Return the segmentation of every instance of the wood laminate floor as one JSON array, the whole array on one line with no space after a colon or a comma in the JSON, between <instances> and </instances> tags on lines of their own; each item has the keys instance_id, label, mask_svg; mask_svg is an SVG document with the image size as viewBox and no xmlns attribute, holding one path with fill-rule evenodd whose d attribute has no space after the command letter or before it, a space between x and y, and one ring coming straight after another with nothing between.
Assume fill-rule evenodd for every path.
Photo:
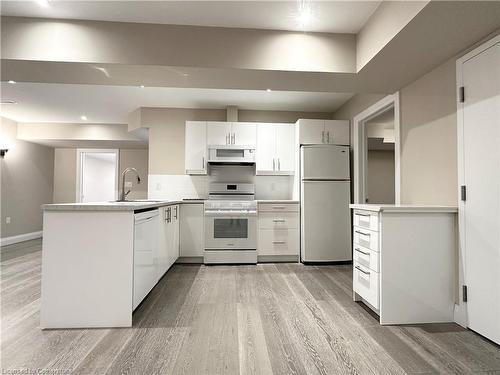
<instances>
[{"instance_id":1,"label":"wood laminate floor","mask_svg":"<svg viewBox=\"0 0 500 375\"><path fill-rule=\"evenodd\" d=\"M255 266L222 266L176 265L169 271L136 312L132 329L102 329L39 330L41 247L39 240L2 249L1 274L1 361L2 374L24 369L54 374L363 374L469 374L473 373L500 374L500 348L476 334L453 324L441 324L380 327L375 316L362 305L352 301L352 274L350 266L306 266L298 264L263 264Z\"/></svg>"}]
</instances>

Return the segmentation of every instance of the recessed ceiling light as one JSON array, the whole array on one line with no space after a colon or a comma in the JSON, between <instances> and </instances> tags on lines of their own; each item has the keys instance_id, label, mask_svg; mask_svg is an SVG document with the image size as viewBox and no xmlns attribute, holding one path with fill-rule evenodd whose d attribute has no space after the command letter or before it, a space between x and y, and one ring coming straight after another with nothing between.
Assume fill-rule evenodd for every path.
<instances>
[{"instance_id":1,"label":"recessed ceiling light","mask_svg":"<svg viewBox=\"0 0 500 375\"><path fill-rule=\"evenodd\" d=\"M16 84L16 81L12 80L9 80L8 83L11 84Z\"/></svg>"},{"instance_id":2,"label":"recessed ceiling light","mask_svg":"<svg viewBox=\"0 0 500 375\"><path fill-rule=\"evenodd\" d=\"M298 11L295 17L300 26L302 30L305 30L312 21L314 18L309 0L299 0L298 7Z\"/></svg>"},{"instance_id":3,"label":"recessed ceiling light","mask_svg":"<svg viewBox=\"0 0 500 375\"><path fill-rule=\"evenodd\" d=\"M273 91L269 88L267 88L266 90L267 92L271 92Z\"/></svg>"},{"instance_id":4,"label":"recessed ceiling light","mask_svg":"<svg viewBox=\"0 0 500 375\"><path fill-rule=\"evenodd\" d=\"M4 105L9 104L18 104L18 102L14 100L4 99L5 100L1 100L0 104Z\"/></svg>"},{"instance_id":5,"label":"recessed ceiling light","mask_svg":"<svg viewBox=\"0 0 500 375\"><path fill-rule=\"evenodd\" d=\"M40 6L44 7L48 7L49 5L49 0L36 0L36 1Z\"/></svg>"},{"instance_id":6,"label":"recessed ceiling light","mask_svg":"<svg viewBox=\"0 0 500 375\"><path fill-rule=\"evenodd\" d=\"M80 117L82 119L80 120L87 121L87 116L83 115Z\"/></svg>"}]
</instances>

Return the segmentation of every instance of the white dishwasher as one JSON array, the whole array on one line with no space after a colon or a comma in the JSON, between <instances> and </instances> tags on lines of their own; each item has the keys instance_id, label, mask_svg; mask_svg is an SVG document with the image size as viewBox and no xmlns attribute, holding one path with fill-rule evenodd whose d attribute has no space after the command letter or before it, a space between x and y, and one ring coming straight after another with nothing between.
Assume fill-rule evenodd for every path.
<instances>
[{"instance_id":1,"label":"white dishwasher","mask_svg":"<svg viewBox=\"0 0 500 375\"><path fill-rule=\"evenodd\" d=\"M134 260L133 289L133 310L136 308L156 284L157 280L158 246L158 230L159 226L158 222L159 212L158 208L142 212L139 212L134 215L135 224L134 235Z\"/></svg>"}]
</instances>

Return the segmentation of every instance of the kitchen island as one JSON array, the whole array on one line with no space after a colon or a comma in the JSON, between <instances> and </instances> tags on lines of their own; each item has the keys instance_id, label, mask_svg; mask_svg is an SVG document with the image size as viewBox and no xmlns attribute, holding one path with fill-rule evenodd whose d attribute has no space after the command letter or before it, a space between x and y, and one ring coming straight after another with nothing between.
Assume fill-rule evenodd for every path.
<instances>
[{"instance_id":1,"label":"kitchen island","mask_svg":"<svg viewBox=\"0 0 500 375\"><path fill-rule=\"evenodd\" d=\"M178 201L137 201L133 202L110 202L63 204L51 204L42 206L43 214L42 283L41 292L41 328L132 327L132 314L134 309L163 275L176 258L156 250L164 248L168 250L169 246L158 246L158 242L167 241L166 236L174 232L168 229L178 218ZM148 221L152 224L141 226L137 225ZM175 240L175 235L170 236Z\"/></svg>"}]
</instances>

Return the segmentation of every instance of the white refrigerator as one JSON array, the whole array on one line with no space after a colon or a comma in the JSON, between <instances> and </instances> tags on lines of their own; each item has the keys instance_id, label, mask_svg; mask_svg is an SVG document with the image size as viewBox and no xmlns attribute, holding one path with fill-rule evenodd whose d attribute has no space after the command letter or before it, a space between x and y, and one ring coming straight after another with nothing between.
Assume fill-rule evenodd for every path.
<instances>
[{"instance_id":1,"label":"white refrigerator","mask_svg":"<svg viewBox=\"0 0 500 375\"><path fill-rule=\"evenodd\" d=\"M301 262L336 262L352 260L351 239L351 211L349 207L351 190L350 181L349 147L333 145L305 145L301 147L300 160L300 177L301 181L300 192L301 216Z\"/></svg>"}]
</instances>

